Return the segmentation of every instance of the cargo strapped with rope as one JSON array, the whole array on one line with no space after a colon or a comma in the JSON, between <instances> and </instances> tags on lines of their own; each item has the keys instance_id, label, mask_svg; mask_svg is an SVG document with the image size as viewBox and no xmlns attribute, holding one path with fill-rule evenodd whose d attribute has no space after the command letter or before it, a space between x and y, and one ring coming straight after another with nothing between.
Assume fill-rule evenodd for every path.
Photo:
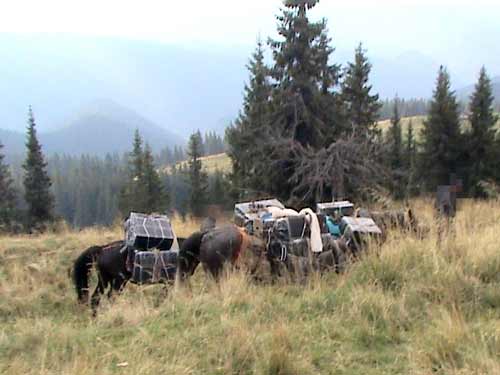
<instances>
[{"instance_id":1,"label":"cargo strapped with rope","mask_svg":"<svg viewBox=\"0 0 500 375\"><path fill-rule=\"evenodd\" d=\"M131 212L125 223L125 238L126 246L138 250L149 250L155 248L162 251L170 250L174 241L174 235L169 218L165 215L148 215Z\"/></svg>"}]
</instances>

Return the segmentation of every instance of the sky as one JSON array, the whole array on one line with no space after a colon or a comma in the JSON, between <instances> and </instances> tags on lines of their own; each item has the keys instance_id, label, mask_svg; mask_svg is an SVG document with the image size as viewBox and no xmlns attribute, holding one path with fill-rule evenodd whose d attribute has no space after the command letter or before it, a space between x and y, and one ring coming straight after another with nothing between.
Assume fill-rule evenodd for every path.
<instances>
[{"instance_id":1,"label":"sky","mask_svg":"<svg viewBox=\"0 0 500 375\"><path fill-rule=\"evenodd\" d=\"M17 0L4 2L0 7L0 32L59 32L122 37L128 39L152 40L188 46L218 46L222 48L253 45L259 33L265 38L276 34L276 21L274 17L282 5L281 0L215 0L211 1L193 0L171 1L143 0L139 1L117 0ZM500 0L477 0L473 1L455 0L352 0L348 1L322 0L311 13L312 18L327 18L334 45L341 50L351 50L361 41L374 55L395 57L410 50L420 52L448 65L462 75L471 75L482 64L489 66L500 66L500 47L500 24L497 19L500 12Z\"/></svg>"}]
</instances>

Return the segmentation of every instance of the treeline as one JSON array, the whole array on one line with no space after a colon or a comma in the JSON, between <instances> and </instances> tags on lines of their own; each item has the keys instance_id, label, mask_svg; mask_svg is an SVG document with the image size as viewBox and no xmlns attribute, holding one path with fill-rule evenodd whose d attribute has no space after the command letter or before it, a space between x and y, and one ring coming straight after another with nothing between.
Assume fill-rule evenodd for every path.
<instances>
[{"instance_id":1,"label":"treeline","mask_svg":"<svg viewBox=\"0 0 500 375\"><path fill-rule=\"evenodd\" d=\"M203 138L201 135L201 132L198 132L202 140L200 146L201 156L216 155L225 152L226 146L223 138L214 131L206 132ZM169 147L165 147L155 159L159 165L169 165L178 163L178 162L186 160L187 155L184 149L179 146L175 146L172 151Z\"/></svg>"},{"instance_id":2,"label":"treeline","mask_svg":"<svg viewBox=\"0 0 500 375\"><path fill-rule=\"evenodd\" d=\"M117 220L123 219L130 211L149 212L167 212L176 211L183 215L190 213L200 213L200 209L190 199L195 196L202 204L203 209L212 204L220 205L226 203L227 179L223 173L218 171L211 176L207 175L203 189L194 194L191 191L194 183L188 167L192 163L179 163L192 154L192 144L187 151L180 147L175 148L168 163L161 162L161 154L153 156L151 149L142 139L139 133L135 134L130 153L125 155L109 154L102 158L88 155L79 156L57 155L45 158L37 138L35 119L30 108L28 119L27 144L27 153L24 160L15 160L7 166L1 143L0 144L0 231L25 232L44 230L61 220L76 228L82 228L94 225L110 225ZM195 135L200 142L196 145L198 158L207 154L220 153L224 147L222 138L214 133L207 133L204 140L199 131Z\"/></svg>"},{"instance_id":3,"label":"treeline","mask_svg":"<svg viewBox=\"0 0 500 375\"><path fill-rule=\"evenodd\" d=\"M370 84L371 65L361 44L356 50L353 61L344 66L335 63L332 41L328 36L326 21L312 22L308 19L308 13L318 2L314 0L285 1L283 12L277 17L279 39L267 42L274 61L267 66L264 61L265 46L260 41L248 64L250 74L240 115L226 133L233 166L232 183L238 199L251 199L263 196L276 196L292 205L300 206L334 198L379 199L391 195L400 199L423 193L434 192L437 186L450 184L454 175L461 179L464 193L478 198L493 195L500 180L498 161L500 157L500 141L495 126L497 119L494 113L491 84L485 69L481 70L475 92L468 106L466 119L461 119L461 108L451 87L449 75L444 67L440 68L432 100L394 100L381 103ZM400 119L402 115L427 115L423 130L417 133L411 123L403 135ZM392 126L386 134L376 127L381 115L392 117Z\"/></svg>"}]
</instances>

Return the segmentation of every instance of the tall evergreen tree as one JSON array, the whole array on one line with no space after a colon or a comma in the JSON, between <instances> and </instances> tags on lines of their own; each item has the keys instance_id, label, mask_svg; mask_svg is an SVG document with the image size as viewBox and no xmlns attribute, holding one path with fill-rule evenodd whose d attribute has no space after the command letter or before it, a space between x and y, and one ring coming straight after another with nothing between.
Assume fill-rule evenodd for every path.
<instances>
[{"instance_id":1,"label":"tall evergreen tree","mask_svg":"<svg viewBox=\"0 0 500 375\"><path fill-rule=\"evenodd\" d=\"M250 75L248 84L245 85L245 95L243 103L243 109L235 123L226 130L226 138L229 145L228 153L232 161L233 171L231 178L236 188L245 187L252 187L256 185L262 171L262 143L261 138L269 122L269 103L271 91L271 85L269 82L269 71L264 62L264 49L262 43L259 39L255 50L247 66Z\"/></svg>"},{"instance_id":2,"label":"tall evergreen tree","mask_svg":"<svg viewBox=\"0 0 500 375\"><path fill-rule=\"evenodd\" d=\"M192 214L196 216L202 216L207 200L208 176L202 169L202 163L200 159L201 155L202 139L201 133L197 131L190 136L188 147L188 163L189 169L188 174L190 186L189 208Z\"/></svg>"},{"instance_id":3,"label":"tall evergreen tree","mask_svg":"<svg viewBox=\"0 0 500 375\"><path fill-rule=\"evenodd\" d=\"M331 40L327 37L326 21L311 22L308 17L308 11L317 4L318 0L285 0L283 13L278 18L278 30L281 40L271 40L270 45L273 53L274 65L272 72L272 77L276 82L276 86L272 96L273 113L271 127L282 131L284 135L290 137L302 146L323 147L326 141L331 141L333 133L340 131L340 125L334 122L339 120L331 112L327 113L326 108L334 109L334 96L332 92L333 87L338 83L339 66L330 64L330 56L333 50L329 45Z\"/></svg>"},{"instance_id":4,"label":"tall evergreen tree","mask_svg":"<svg viewBox=\"0 0 500 375\"><path fill-rule=\"evenodd\" d=\"M458 106L454 92L450 89L450 78L446 69L442 65L439 70L436 86L427 119L424 123L424 127L422 131L422 144L421 175L425 179L428 189L433 190L439 185L450 183L450 174L457 174L461 172L462 148L462 143L460 129Z\"/></svg>"},{"instance_id":5,"label":"tall evergreen tree","mask_svg":"<svg viewBox=\"0 0 500 375\"><path fill-rule=\"evenodd\" d=\"M369 83L369 75L372 67L365 54L366 52L360 44L355 51L354 62L349 63L344 73L344 79L342 85L342 97L345 107L346 115L356 135L362 136L373 140L378 134L376 124L381 106L378 94L371 94L372 87Z\"/></svg>"},{"instance_id":6,"label":"tall evergreen tree","mask_svg":"<svg viewBox=\"0 0 500 375\"><path fill-rule=\"evenodd\" d=\"M143 168L145 191L145 211L149 213L152 212L158 212L162 213L169 207L169 198L163 187L163 183L155 167L151 147L146 142L143 158Z\"/></svg>"},{"instance_id":7,"label":"tall evergreen tree","mask_svg":"<svg viewBox=\"0 0 500 375\"><path fill-rule=\"evenodd\" d=\"M468 183L470 192L475 196L480 196L484 193L481 188L480 181L494 178L498 164L495 153L495 136L496 130L494 127L498 117L494 114L493 107L494 98L492 94L491 82L483 66L480 72L478 81L475 87L475 91L471 97L469 108L470 111L469 118L471 129L467 142L469 150L470 163L469 170L469 179Z\"/></svg>"},{"instance_id":8,"label":"tall evergreen tree","mask_svg":"<svg viewBox=\"0 0 500 375\"><path fill-rule=\"evenodd\" d=\"M27 155L23 165L24 173L24 181L25 199L28 206L28 225L31 227L53 220L53 215L54 199L51 190L51 180L47 172L47 165L42 152L42 148L37 138L36 125L32 109L30 105L28 116L27 140L26 144L27 150Z\"/></svg>"},{"instance_id":9,"label":"tall evergreen tree","mask_svg":"<svg viewBox=\"0 0 500 375\"><path fill-rule=\"evenodd\" d=\"M304 149L318 150L329 146L345 128L344 118L341 114L338 96L335 90L339 80L339 66L330 62L333 49L328 34L326 21L313 22L309 20L309 11L319 2L315 0L286 0L281 14L277 17L279 39L269 41L273 56L274 64L271 70L271 77L274 84L270 102L270 119L266 135L261 148L262 162L258 169L262 176L252 188L256 191L263 191L286 200L299 200L298 196L305 192L295 191L296 184L293 177L302 161Z\"/></svg>"},{"instance_id":10,"label":"tall evergreen tree","mask_svg":"<svg viewBox=\"0 0 500 375\"><path fill-rule=\"evenodd\" d=\"M8 230L11 224L15 217L15 213L16 207L15 205L16 195L11 174L8 166L4 162L4 154L2 153L3 145L0 141L0 197L3 197L0 200L0 232L3 229Z\"/></svg>"}]
</instances>

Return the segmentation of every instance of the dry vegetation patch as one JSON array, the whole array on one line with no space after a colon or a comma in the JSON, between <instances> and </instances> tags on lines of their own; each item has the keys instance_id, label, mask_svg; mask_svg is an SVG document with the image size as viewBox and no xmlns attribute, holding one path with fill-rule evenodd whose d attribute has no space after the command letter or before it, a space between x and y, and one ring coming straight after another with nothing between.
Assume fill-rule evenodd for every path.
<instances>
[{"instance_id":1,"label":"dry vegetation patch","mask_svg":"<svg viewBox=\"0 0 500 375\"><path fill-rule=\"evenodd\" d=\"M431 225L431 236L421 241L394 231L379 251L372 251L342 275L313 276L305 286L281 282L274 284L255 284L239 273L230 274L218 285L206 279L202 271L196 273L189 288L173 289L167 292L160 286L137 287L129 285L123 295L111 301L104 301L97 317L93 319L88 309L78 305L68 272L71 263L84 248L121 238L121 229L89 229L81 232L65 231L55 234L0 238L0 373L44 374L63 373L96 374L136 373L217 374L287 374L466 373L489 374L500 373L500 241L500 202L463 202L458 216L439 244L430 201L416 201L414 210ZM197 220L183 221L175 217L174 226L179 235L185 236L200 227Z\"/></svg>"}]
</instances>

